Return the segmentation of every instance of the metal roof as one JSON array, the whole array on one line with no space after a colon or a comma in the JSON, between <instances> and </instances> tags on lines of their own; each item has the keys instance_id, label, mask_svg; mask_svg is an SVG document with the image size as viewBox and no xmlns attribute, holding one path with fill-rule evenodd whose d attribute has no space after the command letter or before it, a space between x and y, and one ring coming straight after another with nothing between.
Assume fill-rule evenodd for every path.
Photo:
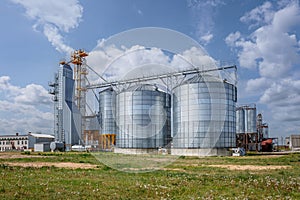
<instances>
[{"instance_id":1,"label":"metal roof","mask_svg":"<svg viewBox=\"0 0 300 200\"><path fill-rule=\"evenodd\" d=\"M32 133L27 134L37 138L56 138L52 135L46 134Z\"/></svg>"},{"instance_id":2,"label":"metal roof","mask_svg":"<svg viewBox=\"0 0 300 200\"><path fill-rule=\"evenodd\" d=\"M18 135L12 134L10 135L0 135L0 138L8 137L12 138L12 137L16 138L14 137L26 137L29 135Z\"/></svg>"}]
</instances>

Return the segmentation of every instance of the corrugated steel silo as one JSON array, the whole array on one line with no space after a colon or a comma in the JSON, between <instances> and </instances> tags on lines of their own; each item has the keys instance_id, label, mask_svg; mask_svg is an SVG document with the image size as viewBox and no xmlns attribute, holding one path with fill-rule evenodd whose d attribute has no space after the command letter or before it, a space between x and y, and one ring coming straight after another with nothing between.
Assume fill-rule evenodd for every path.
<instances>
[{"instance_id":1,"label":"corrugated steel silo","mask_svg":"<svg viewBox=\"0 0 300 200\"><path fill-rule=\"evenodd\" d=\"M138 152L145 153L150 149L156 149L168 145L170 138L170 104L169 106L170 99L170 95L162 91L157 86L146 84L139 85L120 92L116 97L116 119L119 132L117 136L117 148L114 152L127 153L130 151L124 151L121 149L131 149L133 154ZM139 150L146 150L144 151L136 151Z\"/></svg>"},{"instance_id":2,"label":"corrugated steel silo","mask_svg":"<svg viewBox=\"0 0 300 200\"><path fill-rule=\"evenodd\" d=\"M116 97L116 93L111 87L100 92L99 93L99 113L98 118L100 126L100 134L116 134L117 132L117 128L115 119L115 115Z\"/></svg>"},{"instance_id":3,"label":"corrugated steel silo","mask_svg":"<svg viewBox=\"0 0 300 200\"><path fill-rule=\"evenodd\" d=\"M224 155L228 153L226 148L231 147L235 147L236 139L236 114L235 110L236 94L236 88L234 85L213 76L207 75L203 76L197 75L174 89L173 95L173 147L171 151L172 155Z\"/></svg>"},{"instance_id":4,"label":"corrugated steel silo","mask_svg":"<svg viewBox=\"0 0 300 200\"><path fill-rule=\"evenodd\" d=\"M239 134L245 133L245 109L244 111L243 107L238 107L236 110L236 133Z\"/></svg>"},{"instance_id":5,"label":"corrugated steel silo","mask_svg":"<svg viewBox=\"0 0 300 200\"><path fill-rule=\"evenodd\" d=\"M111 149L112 146L115 145L115 141L118 130L116 124L115 114L116 100L116 93L111 87L99 92L99 110L98 117L100 128L100 137L98 141L101 149Z\"/></svg>"},{"instance_id":6,"label":"corrugated steel silo","mask_svg":"<svg viewBox=\"0 0 300 200\"><path fill-rule=\"evenodd\" d=\"M245 107L246 121L246 132L249 133L255 133L257 132L257 128L256 121L257 123L256 115L257 117L256 112L256 107Z\"/></svg>"}]
</instances>

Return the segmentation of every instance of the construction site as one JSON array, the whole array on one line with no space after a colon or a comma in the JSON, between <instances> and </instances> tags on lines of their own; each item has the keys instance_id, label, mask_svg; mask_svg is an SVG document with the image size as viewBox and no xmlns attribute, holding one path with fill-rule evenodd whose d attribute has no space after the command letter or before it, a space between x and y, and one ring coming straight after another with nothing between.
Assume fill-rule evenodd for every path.
<instances>
[{"instance_id":1,"label":"construction site","mask_svg":"<svg viewBox=\"0 0 300 200\"><path fill-rule=\"evenodd\" d=\"M111 81L107 80L86 63L88 53L83 50L78 50L72 53L70 61L62 61L53 81L49 83L50 88L49 93L53 95L54 109L54 130L55 142L50 143L52 151L58 150L69 151L73 150L110 151L117 153L131 154L166 153L173 155L202 156L225 155L232 155L232 149L242 148L248 151L273 151L278 138L269 138L267 123L263 122L262 115L257 113L255 104L237 106L237 82L236 77L237 69L235 65L220 66L206 69L196 67L165 73ZM86 91L91 91L98 105L98 110L93 110L87 103ZM96 73L103 82L91 85L87 77L88 73Z\"/></svg>"}]
</instances>

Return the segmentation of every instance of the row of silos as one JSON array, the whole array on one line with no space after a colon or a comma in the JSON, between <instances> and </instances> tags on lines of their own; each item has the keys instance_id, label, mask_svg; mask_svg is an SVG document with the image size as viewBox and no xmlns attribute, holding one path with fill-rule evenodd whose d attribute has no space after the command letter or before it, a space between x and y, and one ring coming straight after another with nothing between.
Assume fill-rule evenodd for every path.
<instances>
[{"instance_id":1,"label":"row of silos","mask_svg":"<svg viewBox=\"0 0 300 200\"><path fill-rule=\"evenodd\" d=\"M178 155L224 155L228 153L227 149L231 147L235 147L236 121L235 111L236 95L236 88L234 85L214 76L207 75L205 76L197 75L184 82L174 88L171 94L160 89L156 85L143 84L132 87L128 89L117 92L109 89L100 92L99 114L100 130L101 134L107 134L107 127L111 127L110 133L116 133L116 145L115 152L128 153L143 153L162 148L171 147L171 154ZM171 112L173 112L173 122L171 127ZM171 138L171 128L173 129Z\"/></svg>"},{"instance_id":2,"label":"row of silos","mask_svg":"<svg viewBox=\"0 0 300 200\"><path fill-rule=\"evenodd\" d=\"M252 133L256 133L257 131L257 125L256 110L256 106L254 105L247 105L243 106L240 106L236 108L236 133L239 134Z\"/></svg>"}]
</instances>

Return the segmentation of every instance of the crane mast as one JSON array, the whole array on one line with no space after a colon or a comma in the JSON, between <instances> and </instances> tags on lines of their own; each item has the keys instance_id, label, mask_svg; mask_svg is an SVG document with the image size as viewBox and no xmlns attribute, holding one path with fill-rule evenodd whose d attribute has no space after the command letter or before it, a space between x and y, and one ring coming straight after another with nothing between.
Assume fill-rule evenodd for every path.
<instances>
[{"instance_id":1,"label":"crane mast","mask_svg":"<svg viewBox=\"0 0 300 200\"><path fill-rule=\"evenodd\" d=\"M75 100L76 104L82 115L83 116L87 115L86 114L86 110L85 106L86 100L86 77L88 73L86 66L84 65L85 61L85 57L89 55L84 51L80 49L73 52L71 56L71 63L74 64L74 77L76 88L75 96Z\"/></svg>"}]
</instances>

